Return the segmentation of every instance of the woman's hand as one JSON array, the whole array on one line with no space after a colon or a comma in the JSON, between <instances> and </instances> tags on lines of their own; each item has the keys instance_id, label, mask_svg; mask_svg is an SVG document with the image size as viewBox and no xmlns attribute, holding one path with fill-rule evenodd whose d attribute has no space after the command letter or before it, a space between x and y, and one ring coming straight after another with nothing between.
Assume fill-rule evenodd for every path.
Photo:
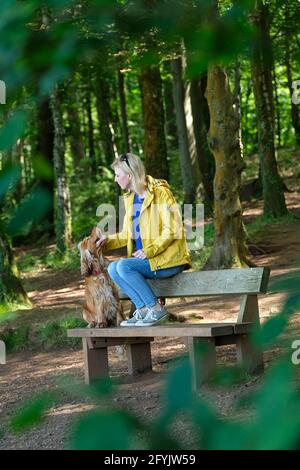
<instances>
[{"instance_id":1,"label":"woman's hand","mask_svg":"<svg viewBox=\"0 0 300 470\"><path fill-rule=\"evenodd\" d=\"M105 235L101 235L101 238L97 240L96 245L97 248L104 246L107 241L107 237Z\"/></svg>"},{"instance_id":2,"label":"woman's hand","mask_svg":"<svg viewBox=\"0 0 300 470\"><path fill-rule=\"evenodd\" d=\"M146 256L143 250L141 249L139 250L138 250L133 253L133 257L140 259L146 259Z\"/></svg>"}]
</instances>

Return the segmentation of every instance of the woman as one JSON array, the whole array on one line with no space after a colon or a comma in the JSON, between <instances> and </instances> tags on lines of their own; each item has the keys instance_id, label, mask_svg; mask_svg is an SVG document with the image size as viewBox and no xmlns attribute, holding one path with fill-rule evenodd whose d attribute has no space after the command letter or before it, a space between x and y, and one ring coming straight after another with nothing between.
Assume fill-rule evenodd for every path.
<instances>
[{"instance_id":1,"label":"woman","mask_svg":"<svg viewBox=\"0 0 300 470\"><path fill-rule=\"evenodd\" d=\"M167 318L168 313L160 303L146 279L161 279L170 277L190 267L191 262L185 238L181 216L174 197L166 180L155 179L145 173L145 168L139 157L131 153L127 153L115 159L111 166L115 173L115 180L123 190L127 191L124 196L125 208L125 214L122 232L109 236L104 242L106 251L127 246L128 258L112 262L108 268L109 275L114 281L128 296L136 306L136 310L131 318L122 322L120 326L152 326Z\"/></svg>"}]
</instances>

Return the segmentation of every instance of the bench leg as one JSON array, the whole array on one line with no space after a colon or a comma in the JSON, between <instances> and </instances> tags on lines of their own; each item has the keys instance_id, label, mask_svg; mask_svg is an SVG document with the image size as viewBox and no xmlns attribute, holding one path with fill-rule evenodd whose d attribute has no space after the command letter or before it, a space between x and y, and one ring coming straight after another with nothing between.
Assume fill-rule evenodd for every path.
<instances>
[{"instance_id":1,"label":"bench leg","mask_svg":"<svg viewBox=\"0 0 300 470\"><path fill-rule=\"evenodd\" d=\"M85 379L85 384L90 384L94 380L104 377L108 377L108 356L107 347L97 348L93 349L89 347L89 338L82 338L83 342L84 369Z\"/></svg>"},{"instance_id":2,"label":"bench leg","mask_svg":"<svg viewBox=\"0 0 300 470\"><path fill-rule=\"evenodd\" d=\"M254 374L263 372L264 368L263 355L262 351L258 349L253 346L250 340L249 335L245 334L241 334L236 336L236 342L237 362L249 372L249 373Z\"/></svg>"},{"instance_id":3,"label":"bench leg","mask_svg":"<svg viewBox=\"0 0 300 470\"><path fill-rule=\"evenodd\" d=\"M189 352L189 356L192 369L192 386L194 391L199 390L201 384L208 380L216 366L216 353L215 342L214 338L205 338L187 337L187 344Z\"/></svg>"},{"instance_id":4,"label":"bench leg","mask_svg":"<svg viewBox=\"0 0 300 470\"><path fill-rule=\"evenodd\" d=\"M151 351L150 341L144 342L146 343L128 344L126 346L127 350L128 366L128 374L132 375L148 370L152 370L152 366Z\"/></svg>"}]
</instances>

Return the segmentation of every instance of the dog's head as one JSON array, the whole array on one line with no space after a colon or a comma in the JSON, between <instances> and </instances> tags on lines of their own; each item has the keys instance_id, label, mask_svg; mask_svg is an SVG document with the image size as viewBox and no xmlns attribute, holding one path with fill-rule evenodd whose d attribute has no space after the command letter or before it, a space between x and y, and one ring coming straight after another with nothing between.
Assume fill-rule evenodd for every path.
<instances>
[{"instance_id":1,"label":"dog's head","mask_svg":"<svg viewBox=\"0 0 300 470\"><path fill-rule=\"evenodd\" d=\"M106 239L106 238L98 227L93 227L92 231L90 236L86 237L78 244L78 248L80 252L81 258L81 274L84 276L88 276L92 274L95 260L98 260L99 256L100 256L102 251L103 243Z\"/></svg>"}]
</instances>

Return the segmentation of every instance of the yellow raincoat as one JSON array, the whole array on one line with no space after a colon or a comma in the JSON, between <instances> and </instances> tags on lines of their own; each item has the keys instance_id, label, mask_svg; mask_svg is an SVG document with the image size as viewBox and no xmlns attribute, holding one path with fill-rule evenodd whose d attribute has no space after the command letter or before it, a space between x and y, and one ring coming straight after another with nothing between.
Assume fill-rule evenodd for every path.
<instances>
[{"instance_id":1,"label":"yellow raincoat","mask_svg":"<svg viewBox=\"0 0 300 470\"><path fill-rule=\"evenodd\" d=\"M178 206L167 181L159 179L155 179L147 174L146 180L148 188L148 193L145 198L142 206L139 221L141 238L144 252L149 262L152 271L185 264L191 266L191 261L184 233L184 229L179 206ZM127 246L127 251L128 257L131 257L133 252L132 217L134 192L129 192L124 195L125 210L125 214L122 231L113 235L109 236L105 246L105 251L122 247Z\"/></svg>"}]
</instances>

